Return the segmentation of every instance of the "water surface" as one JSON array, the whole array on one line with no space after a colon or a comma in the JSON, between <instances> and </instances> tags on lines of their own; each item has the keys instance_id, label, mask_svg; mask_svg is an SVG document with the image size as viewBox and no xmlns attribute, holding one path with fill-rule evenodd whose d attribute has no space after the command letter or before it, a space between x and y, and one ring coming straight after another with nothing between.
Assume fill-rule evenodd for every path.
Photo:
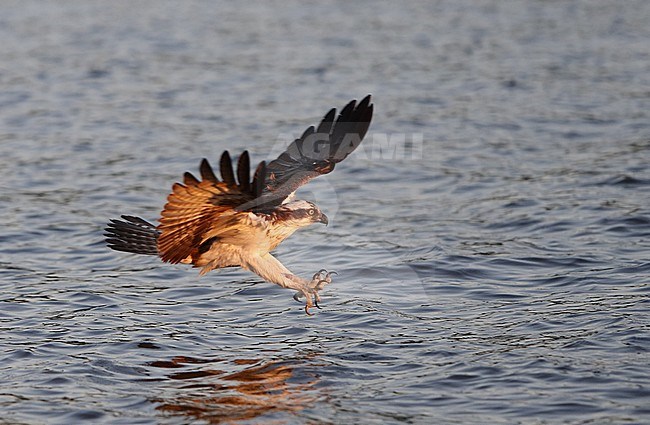
<instances>
[{"instance_id":1,"label":"water surface","mask_svg":"<svg viewBox=\"0 0 650 425\"><path fill-rule=\"evenodd\" d=\"M650 423L649 328L650 238L650 62L648 54L650 7L646 1L530 2L340 2L336 3L268 2L255 7L226 2L9 2L0 17L0 205L0 423L334 423L581 424ZM323 294L324 309L308 318L290 293L241 270L222 271L199 278L195 270L108 250L101 238L106 220L124 213L156 219L172 184L207 156L214 164L224 148L236 153L249 148L254 161L270 159L328 110L373 92L376 117L364 145L331 174L308 185L301 195L317 202L330 217L330 226L303 230L285 242L276 253L291 270L306 277L323 267L340 273Z\"/></svg>"}]
</instances>

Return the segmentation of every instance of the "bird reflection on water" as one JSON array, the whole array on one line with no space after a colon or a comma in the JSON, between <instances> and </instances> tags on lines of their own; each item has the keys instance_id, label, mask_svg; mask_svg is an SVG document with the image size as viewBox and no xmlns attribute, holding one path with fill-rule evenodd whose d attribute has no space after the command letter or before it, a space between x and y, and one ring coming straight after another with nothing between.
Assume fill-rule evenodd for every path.
<instances>
[{"instance_id":1,"label":"bird reflection on water","mask_svg":"<svg viewBox=\"0 0 650 425\"><path fill-rule=\"evenodd\" d=\"M223 361L202 359L180 356L168 361L160 361L150 362L151 367L177 369L166 377L171 380L189 382L179 388L185 394L171 399L157 399L152 401L158 403L156 409L166 414L181 415L215 424L225 422L229 423L248 420L275 413L288 412L296 412L310 406L322 397L315 385L319 382L316 374L305 370L305 364L300 360L269 360L239 359L229 362L226 366L230 371L208 368L197 370L192 366ZM177 370L187 368L192 370ZM233 372L232 369L241 369Z\"/></svg>"}]
</instances>

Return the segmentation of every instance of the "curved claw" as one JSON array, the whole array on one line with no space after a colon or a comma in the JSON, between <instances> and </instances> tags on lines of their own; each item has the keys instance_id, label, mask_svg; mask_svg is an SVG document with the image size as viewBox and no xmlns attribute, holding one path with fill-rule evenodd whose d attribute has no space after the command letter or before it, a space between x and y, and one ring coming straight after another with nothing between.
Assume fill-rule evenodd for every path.
<instances>
[{"instance_id":1,"label":"curved claw","mask_svg":"<svg viewBox=\"0 0 650 425\"><path fill-rule=\"evenodd\" d=\"M313 314L309 312L309 309L310 307L307 303L305 306L305 311L308 316L313 316Z\"/></svg>"},{"instance_id":2,"label":"curved claw","mask_svg":"<svg viewBox=\"0 0 650 425\"><path fill-rule=\"evenodd\" d=\"M301 302L300 299L301 292L297 292L293 295L293 299L298 302Z\"/></svg>"},{"instance_id":3,"label":"curved claw","mask_svg":"<svg viewBox=\"0 0 650 425\"><path fill-rule=\"evenodd\" d=\"M326 278L330 278L332 274L333 275L337 275L339 274L335 271L329 271L331 272L327 272L326 277Z\"/></svg>"},{"instance_id":4,"label":"curved claw","mask_svg":"<svg viewBox=\"0 0 650 425\"><path fill-rule=\"evenodd\" d=\"M321 308L318 304L317 300L314 300L314 306L319 309L321 309Z\"/></svg>"},{"instance_id":5,"label":"curved claw","mask_svg":"<svg viewBox=\"0 0 650 425\"><path fill-rule=\"evenodd\" d=\"M313 275L312 280L315 280L320 279L323 273L327 273L327 271L326 269L322 269Z\"/></svg>"}]
</instances>

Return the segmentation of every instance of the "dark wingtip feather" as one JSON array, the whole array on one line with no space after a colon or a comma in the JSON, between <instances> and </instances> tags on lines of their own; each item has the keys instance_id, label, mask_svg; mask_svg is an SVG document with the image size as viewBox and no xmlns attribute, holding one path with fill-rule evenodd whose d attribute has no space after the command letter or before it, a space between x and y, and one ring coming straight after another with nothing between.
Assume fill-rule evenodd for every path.
<instances>
[{"instance_id":1,"label":"dark wingtip feather","mask_svg":"<svg viewBox=\"0 0 650 425\"><path fill-rule=\"evenodd\" d=\"M358 131L360 138L363 139L368 131L370 124L372 120L374 109L374 104L371 104L371 94L368 94L359 104L357 108L359 115L357 120L360 127Z\"/></svg>"},{"instance_id":2,"label":"dark wingtip feather","mask_svg":"<svg viewBox=\"0 0 650 425\"><path fill-rule=\"evenodd\" d=\"M238 161L237 170L237 175L240 189L245 193L250 192L250 161L249 154L246 149L240 156Z\"/></svg>"},{"instance_id":3,"label":"dark wingtip feather","mask_svg":"<svg viewBox=\"0 0 650 425\"><path fill-rule=\"evenodd\" d=\"M343 109L339 115L334 125L330 139L331 141L330 160L336 163L340 162L344 159L357 148L367 133L373 113L373 105L370 103L371 99L371 95L366 95L359 103L355 100L348 103Z\"/></svg>"},{"instance_id":4,"label":"dark wingtip feather","mask_svg":"<svg viewBox=\"0 0 650 425\"><path fill-rule=\"evenodd\" d=\"M220 159L220 170L223 181L228 185L235 185L236 183L232 166L232 161L229 153L226 149L223 153Z\"/></svg>"},{"instance_id":5,"label":"dark wingtip feather","mask_svg":"<svg viewBox=\"0 0 650 425\"><path fill-rule=\"evenodd\" d=\"M345 122L349 121L350 115L354 112L357 100L351 100L341 111L337 119L337 123L341 122Z\"/></svg>"},{"instance_id":6,"label":"dark wingtip feather","mask_svg":"<svg viewBox=\"0 0 650 425\"><path fill-rule=\"evenodd\" d=\"M324 117L315 133L322 134L329 134L331 131L336 113L336 108L332 108Z\"/></svg>"},{"instance_id":7,"label":"dark wingtip feather","mask_svg":"<svg viewBox=\"0 0 650 425\"><path fill-rule=\"evenodd\" d=\"M183 180L185 185L190 186L194 186L198 184L199 184L199 180L193 175L189 172L185 172Z\"/></svg>"},{"instance_id":8,"label":"dark wingtip feather","mask_svg":"<svg viewBox=\"0 0 650 425\"><path fill-rule=\"evenodd\" d=\"M200 164L200 171L202 179L205 180L215 183L219 183L219 181L214 172L209 162L206 158L203 158Z\"/></svg>"},{"instance_id":9,"label":"dark wingtip feather","mask_svg":"<svg viewBox=\"0 0 650 425\"><path fill-rule=\"evenodd\" d=\"M311 126L307 128L300 137L299 140L304 140L314 133L315 131L315 127L313 126Z\"/></svg>"},{"instance_id":10,"label":"dark wingtip feather","mask_svg":"<svg viewBox=\"0 0 650 425\"><path fill-rule=\"evenodd\" d=\"M368 107L368 106L370 103L372 95L370 94L368 94L358 104L357 109L362 109Z\"/></svg>"}]
</instances>

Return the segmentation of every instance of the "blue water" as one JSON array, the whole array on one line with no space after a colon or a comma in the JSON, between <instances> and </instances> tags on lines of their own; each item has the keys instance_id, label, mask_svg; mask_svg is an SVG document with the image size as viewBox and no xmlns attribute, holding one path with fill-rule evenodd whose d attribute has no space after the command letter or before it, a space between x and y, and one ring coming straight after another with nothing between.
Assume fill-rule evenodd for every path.
<instances>
[{"instance_id":1,"label":"blue water","mask_svg":"<svg viewBox=\"0 0 650 425\"><path fill-rule=\"evenodd\" d=\"M0 15L0 349L0 424L114 423L119 424L253 423L650 424L650 93L650 3L642 1L490 1L269 3L254 6L231 2L7 2ZM316 202L330 218L330 225L304 229L282 244L276 254L289 269L306 278L323 267L340 273L322 295L324 308L309 318L288 292L239 269L198 276L196 270L106 249L102 235L106 220L125 213L156 220L172 185L186 170L196 172L201 157L216 162L221 152L249 149L254 162L272 158L329 109L372 92L376 116L364 144L331 174L306 185L300 196Z\"/></svg>"}]
</instances>

